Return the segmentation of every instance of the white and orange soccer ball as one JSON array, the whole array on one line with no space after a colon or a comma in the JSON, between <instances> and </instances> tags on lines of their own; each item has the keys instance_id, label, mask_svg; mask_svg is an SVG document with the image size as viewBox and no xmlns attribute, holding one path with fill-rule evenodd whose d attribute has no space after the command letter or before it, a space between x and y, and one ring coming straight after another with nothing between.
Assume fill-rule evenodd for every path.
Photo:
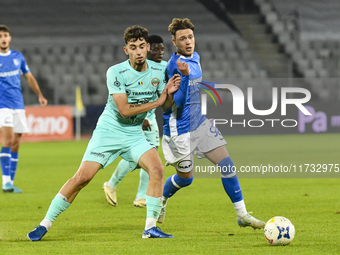
<instances>
[{"instance_id":1,"label":"white and orange soccer ball","mask_svg":"<svg viewBox=\"0 0 340 255\"><path fill-rule=\"evenodd\" d=\"M264 233L265 237L269 243L275 246L282 245L287 245L293 241L295 234L295 228L293 224L292 224L290 220L282 216L276 216L272 218L266 223L266 224L264 228Z\"/></svg>"}]
</instances>

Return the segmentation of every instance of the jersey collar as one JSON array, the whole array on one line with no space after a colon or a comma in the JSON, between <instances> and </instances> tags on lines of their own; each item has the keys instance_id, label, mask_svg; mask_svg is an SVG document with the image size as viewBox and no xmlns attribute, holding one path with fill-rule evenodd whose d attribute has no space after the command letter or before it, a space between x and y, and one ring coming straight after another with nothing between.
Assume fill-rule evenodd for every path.
<instances>
[{"instance_id":1,"label":"jersey collar","mask_svg":"<svg viewBox=\"0 0 340 255\"><path fill-rule=\"evenodd\" d=\"M11 50L10 50L6 53L1 53L0 51L0 56L7 56L11 54Z\"/></svg>"},{"instance_id":2,"label":"jersey collar","mask_svg":"<svg viewBox=\"0 0 340 255\"><path fill-rule=\"evenodd\" d=\"M180 55L180 58L188 59L192 59L193 58L193 54L189 56L186 56Z\"/></svg>"}]
</instances>

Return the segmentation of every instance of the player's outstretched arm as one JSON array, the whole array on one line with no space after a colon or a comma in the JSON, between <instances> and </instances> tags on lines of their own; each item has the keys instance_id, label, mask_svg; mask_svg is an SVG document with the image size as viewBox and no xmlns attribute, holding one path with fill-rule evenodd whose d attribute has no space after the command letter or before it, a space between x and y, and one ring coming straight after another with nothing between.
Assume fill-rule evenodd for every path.
<instances>
[{"instance_id":1,"label":"player's outstretched arm","mask_svg":"<svg viewBox=\"0 0 340 255\"><path fill-rule=\"evenodd\" d=\"M41 92L40 88L35 78L31 72L27 72L29 73L24 74L24 76L33 92L38 95L38 99L41 106L46 106L48 101L47 100L43 95Z\"/></svg>"},{"instance_id":2,"label":"player's outstretched arm","mask_svg":"<svg viewBox=\"0 0 340 255\"><path fill-rule=\"evenodd\" d=\"M164 89L164 90L157 100L155 101L143 104L130 104L128 103L128 99L126 93L112 94L112 97L115 102L116 105L119 112L124 118L142 113L149 111L157 107L163 105L167 97L167 89Z\"/></svg>"}]
</instances>

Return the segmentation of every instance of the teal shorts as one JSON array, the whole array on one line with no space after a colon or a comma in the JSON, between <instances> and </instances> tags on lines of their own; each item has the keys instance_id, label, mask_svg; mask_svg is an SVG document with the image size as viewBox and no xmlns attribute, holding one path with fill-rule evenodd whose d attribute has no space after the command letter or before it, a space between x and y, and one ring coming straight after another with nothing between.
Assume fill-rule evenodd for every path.
<instances>
[{"instance_id":1,"label":"teal shorts","mask_svg":"<svg viewBox=\"0 0 340 255\"><path fill-rule=\"evenodd\" d=\"M138 164L140 158L144 153L156 146L148 140L141 128L140 131L133 134L124 134L97 127L93 133L93 135L90 140L83 158L82 162L86 161L90 161L100 163L103 169L104 168L114 161L119 155L125 160L130 162L130 168L135 169Z\"/></svg>"},{"instance_id":2,"label":"teal shorts","mask_svg":"<svg viewBox=\"0 0 340 255\"><path fill-rule=\"evenodd\" d=\"M156 119L157 118L151 118L153 119L149 119L152 125L151 128L151 130L145 131L144 132L146 136L154 145L158 147L160 145L159 138L159 132L158 125Z\"/></svg>"}]
</instances>

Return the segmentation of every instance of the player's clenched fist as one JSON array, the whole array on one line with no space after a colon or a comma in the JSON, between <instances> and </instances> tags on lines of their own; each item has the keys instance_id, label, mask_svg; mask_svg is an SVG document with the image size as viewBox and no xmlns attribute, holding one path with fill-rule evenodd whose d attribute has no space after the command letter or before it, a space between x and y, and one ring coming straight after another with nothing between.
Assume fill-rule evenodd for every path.
<instances>
[{"instance_id":1,"label":"player's clenched fist","mask_svg":"<svg viewBox=\"0 0 340 255\"><path fill-rule=\"evenodd\" d=\"M189 69L189 65L187 63L180 61L180 58L178 58L178 60L176 62L178 68L180 72L184 75L189 75L190 73Z\"/></svg>"}]
</instances>

